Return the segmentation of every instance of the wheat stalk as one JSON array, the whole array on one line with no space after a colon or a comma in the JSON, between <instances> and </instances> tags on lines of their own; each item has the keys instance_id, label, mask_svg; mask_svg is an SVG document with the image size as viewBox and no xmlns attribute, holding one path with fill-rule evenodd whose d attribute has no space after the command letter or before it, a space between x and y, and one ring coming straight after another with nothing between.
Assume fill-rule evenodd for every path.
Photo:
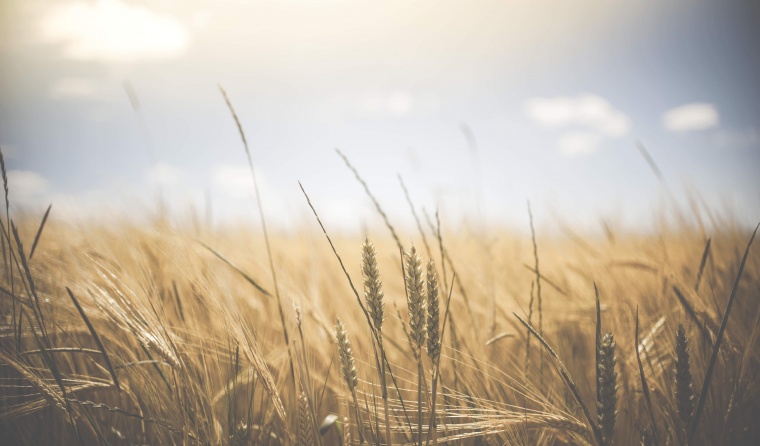
<instances>
[{"instance_id":1,"label":"wheat stalk","mask_svg":"<svg viewBox=\"0 0 760 446\"><path fill-rule=\"evenodd\" d=\"M418 444L422 446L422 393L423 371L421 351L426 339L426 305L424 293L424 285L422 275L421 257L417 254L416 248L412 245L405 257L406 262L404 270L407 293L408 313L410 318L409 325L409 336L413 351L417 362L418 370Z\"/></svg>"},{"instance_id":2,"label":"wheat stalk","mask_svg":"<svg viewBox=\"0 0 760 446\"><path fill-rule=\"evenodd\" d=\"M388 396L385 372L385 354L382 335L382 325L385 317L384 306L384 294L382 290L382 283L380 279L380 273L377 264L375 245L365 237L365 241L362 246L362 271L364 282L365 299L367 303L368 311L377 334L377 341L379 352L379 358L376 358L379 364L378 370L380 377L384 409L386 442L390 445L391 441L388 402Z\"/></svg>"},{"instance_id":3,"label":"wheat stalk","mask_svg":"<svg viewBox=\"0 0 760 446\"><path fill-rule=\"evenodd\" d=\"M362 424L359 412L359 408L356 390L358 383L357 371L355 366L355 362L353 354L345 327L339 318L337 318L335 328L337 345L341 362L341 370L344 380L348 386L353 400L356 417L357 426L359 431L360 442L363 442L364 435L362 429Z\"/></svg>"}]
</instances>

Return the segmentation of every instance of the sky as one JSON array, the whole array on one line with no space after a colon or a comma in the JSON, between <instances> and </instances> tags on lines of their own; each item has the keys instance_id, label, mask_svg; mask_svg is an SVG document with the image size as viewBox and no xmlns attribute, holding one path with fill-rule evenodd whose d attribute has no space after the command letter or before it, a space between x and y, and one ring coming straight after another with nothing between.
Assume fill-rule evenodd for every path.
<instances>
[{"instance_id":1,"label":"sky","mask_svg":"<svg viewBox=\"0 0 760 446\"><path fill-rule=\"evenodd\" d=\"M409 225L411 216L398 180L401 175L416 206L432 214L437 207L446 221L485 221L526 228L528 199L540 224L558 222L585 229L598 228L603 220L635 227L650 224L658 208L697 195L707 209L731 212L742 225L760 222L760 9L751 1L676 0L672 1L364 1L310 0L252 1L0 0L0 144L8 166L12 202L38 213L51 203L56 218L90 218L148 213L161 201L175 218L186 219L191 210L216 224L258 219L253 184L241 140L218 86L227 90L249 141L265 212L272 224L284 228L313 223L297 181L302 183L329 228L353 230L378 222L371 203L335 151L339 149L351 160L394 221ZM642 143L663 175L661 183L636 145Z\"/></svg>"}]
</instances>

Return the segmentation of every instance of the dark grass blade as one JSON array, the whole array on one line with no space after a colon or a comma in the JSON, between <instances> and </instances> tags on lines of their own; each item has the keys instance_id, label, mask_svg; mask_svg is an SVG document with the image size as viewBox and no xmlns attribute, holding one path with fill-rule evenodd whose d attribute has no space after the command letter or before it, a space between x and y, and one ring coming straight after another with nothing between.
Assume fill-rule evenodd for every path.
<instances>
[{"instance_id":1,"label":"dark grass blade","mask_svg":"<svg viewBox=\"0 0 760 446\"><path fill-rule=\"evenodd\" d=\"M22 325L24 314L24 307L22 306L20 311L19 312L17 330L15 334L16 338L16 344L17 350L20 350L21 348L22 329L23 323Z\"/></svg>"},{"instance_id":2,"label":"dark grass blade","mask_svg":"<svg viewBox=\"0 0 760 446\"><path fill-rule=\"evenodd\" d=\"M322 402L329 378L332 366L334 362L335 357L335 353L333 351L328 369L326 373L324 382L321 390L319 399L316 403L316 410L317 414L320 411Z\"/></svg>"},{"instance_id":3,"label":"dark grass blade","mask_svg":"<svg viewBox=\"0 0 760 446\"><path fill-rule=\"evenodd\" d=\"M549 287L553 289L563 296L567 297L569 296L568 292L563 289L555 282L551 280L544 274L540 274L541 280L546 283ZM536 269L531 266L524 263L523 262L522 266L534 274L536 274Z\"/></svg>"},{"instance_id":4,"label":"dark grass blade","mask_svg":"<svg viewBox=\"0 0 760 446\"><path fill-rule=\"evenodd\" d=\"M600 362L600 349L599 351L601 340L601 315L599 291L595 282L594 281L594 286L596 309L596 319L595 342L595 350L596 390L596 395L597 401L601 400L600 390L599 386L600 372L599 366ZM599 413L598 406L597 408L597 416Z\"/></svg>"},{"instance_id":5,"label":"dark grass blade","mask_svg":"<svg viewBox=\"0 0 760 446\"><path fill-rule=\"evenodd\" d=\"M268 297L273 297L271 293L265 289L246 273L223 255L221 253L202 242L196 241L201 245L240 274L243 278L255 288L263 294Z\"/></svg>"},{"instance_id":6,"label":"dark grass blade","mask_svg":"<svg viewBox=\"0 0 760 446\"><path fill-rule=\"evenodd\" d=\"M651 433L653 434L655 445L659 445L659 439L651 400L651 396L644 372L639 350L639 327L638 306L636 310L635 333L635 348L637 361L641 379L642 388L648 413L650 418L651 428Z\"/></svg>"},{"instance_id":7,"label":"dark grass blade","mask_svg":"<svg viewBox=\"0 0 760 446\"><path fill-rule=\"evenodd\" d=\"M748 243L741 261L723 317L720 328L715 341L711 358L705 376L696 411L689 430L688 443L692 445L692 440L694 436L707 399L707 395L717 359L720 347L727 324L732 306L737 294L738 288L744 269L749 253L750 248L758 231L760 224L757 225Z\"/></svg>"},{"instance_id":8,"label":"dark grass blade","mask_svg":"<svg viewBox=\"0 0 760 446\"><path fill-rule=\"evenodd\" d=\"M577 386L572 379L569 372L556 353L547 342L533 327L533 326L521 318L517 313L513 313L516 318L539 340L547 352L555 361L561 376L573 395L576 401L581 408L591 430L598 444L603 444L600 430L594 421L588 408L584 402Z\"/></svg>"},{"instance_id":9,"label":"dark grass blade","mask_svg":"<svg viewBox=\"0 0 760 446\"><path fill-rule=\"evenodd\" d=\"M683 294L681 290L675 285L672 286L673 290L682 306L683 306L686 312L695 324L700 330L706 340L711 340L711 334L703 322L699 320L694 309Z\"/></svg>"},{"instance_id":10,"label":"dark grass blade","mask_svg":"<svg viewBox=\"0 0 760 446\"><path fill-rule=\"evenodd\" d=\"M644 158L656 177L663 186L667 187L665 181L664 176L656 163L649 153L645 146L639 141L636 141L636 146L639 151Z\"/></svg>"},{"instance_id":11,"label":"dark grass blade","mask_svg":"<svg viewBox=\"0 0 760 446\"><path fill-rule=\"evenodd\" d=\"M78 311L88 328L98 348L102 354L107 367L112 377L114 384L119 391L121 391L117 376L104 346L94 327L87 316L71 290L67 286L66 289L67 292Z\"/></svg>"},{"instance_id":12,"label":"dark grass blade","mask_svg":"<svg viewBox=\"0 0 760 446\"><path fill-rule=\"evenodd\" d=\"M67 398L67 393L60 373L53 359L49 354L48 349L44 346L33 325L27 313L27 322L40 351L41 351L43 359L52 374L62 393L62 397L66 402L66 408L67 412L70 412L70 405Z\"/></svg>"},{"instance_id":13,"label":"dark grass blade","mask_svg":"<svg viewBox=\"0 0 760 446\"><path fill-rule=\"evenodd\" d=\"M35 251L41 235L49 215L50 211L52 207L52 204L50 204L47 209L42 219L39 227L34 239L30 252L29 256L29 260L31 260Z\"/></svg>"},{"instance_id":14,"label":"dark grass blade","mask_svg":"<svg viewBox=\"0 0 760 446\"><path fill-rule=\"evenodd\" d=\"M705 266L708 258L711 246L711 238L708 238L706 245L704 249L697 276L695 282L695 292L698 292L700 285Z\"/></svg>"},{"instance_id":15,"label":"dark grass blade","mask_svg":"<svg viewBox=\"0 0 760 446\"><path fill-rule=\"evenodd\" d=\"M181 318L182 322L185 322L185 318L183 308L176 284L176 281L172 280L173 293L175 298L175 300L180 318Z\"/></svg>"},{"instance_id":16,"label":"dark grass blade","mask_svg":"<svg viewBox=\"0 0 760 446\"><path fill-rule=\"evenodd\" d=\"M541 281L541 277L539 263L539 258L533 216L530 201L527 202L527 207L531 232L531 236L535 266L534 266L536 277L535 279L536 283L536 291L539 322L538 329L539 334L543 337L543 319L542 304ZM539 354L540 372L540 379L542 385L543 383L543 370L544 362L542 353Z\"/></svg>"}]
</instances>

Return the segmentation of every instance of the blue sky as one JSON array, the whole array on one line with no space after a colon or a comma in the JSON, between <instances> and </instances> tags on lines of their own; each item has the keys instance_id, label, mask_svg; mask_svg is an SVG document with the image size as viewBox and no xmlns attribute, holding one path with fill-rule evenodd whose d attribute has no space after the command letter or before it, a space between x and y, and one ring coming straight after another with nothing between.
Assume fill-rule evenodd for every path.
<instances>
[{"instance_id":1,"label":"blue sky","mask_svg":"<svg viewBox=\"0 0 760 446\"><path fill-rule=\"evenodd\" d=\"M58 217L102 215L151 208L159 189L178 217L193 205L202 211L209 196L215 222L255 217L252 187L241 142L216 85L225 86L248 134L269 218L285 227L304 220L307 210L296 181L302 181L330 226L351 229L376 221L370 204L335 152L336 146L348 155L394 218L408 223L409 215L396 175L402 174L416 202L455 221L465 216L525 227L525 200L530 199L541 223L559 220L584 228L598 227L601 219L645 226L667 196L634 144L640 139L655 159L676 199L683 202L685 189L698 192L712 209L731 208L743 224L754 224L760 217L760 11L748 1L533 1L403 2L283 1L279 2L137 1L51 1L2 2L0 9L0 144L9 164L15 201L39 210L52 201ZM129 83L141 102L136 116L123 83ZM468 143L463 124L475 135L476 151Z\"/></svg>"}]
</instances>

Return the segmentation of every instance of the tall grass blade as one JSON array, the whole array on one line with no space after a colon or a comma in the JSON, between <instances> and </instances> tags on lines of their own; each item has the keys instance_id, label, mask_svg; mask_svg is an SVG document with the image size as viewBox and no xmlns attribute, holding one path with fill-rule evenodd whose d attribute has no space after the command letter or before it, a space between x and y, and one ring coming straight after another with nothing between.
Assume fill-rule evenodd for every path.
<instances>
[{"instance_id":1,"label":"tall grass blade","mask_svg":"<svg viewBox=\"0 0 760 446\"><path fill-rule=\"evenodd\" d=\"M107 367L112 378L115 386L120 392L121 390L117 376L107 352L97 332L71 290L67 286L66 290L68 294L86 325L92 336L98 348L102 354Z\"/></svg>"},{"instance_id":2,"label":"tall grass blade","mask_svg":"<svg viewBox=\"0 0 760 446\"><path fill-rule=\"evenodd\" d=\"M696 411L689 430L688 443L691 444L706 403L707 395L718 356L719 350L729 318L730 312L737 294L738 288L744 269L749 253L750 248L758 231L760 224L758 224L753 232L751 237L747 245L736 276L732 289L722 320L720 328L717 335L700 394Z\"/></svg>"},{"instance_id":3,"label":"tall grass blade","mask_svg":"<svg viewBox=\"0 0 760 446\"><path fill-rule=\"evenodd\" d=\"M291 376L295 390L297 386L295 371L294 362L290 346L289 336L285 319L284 310L279 290L270 241L268 234L267 226L256 175L249 146L243 130L242 125L232 104L225 90L219 84L219 89L229 110L232 115L237 127L246 153L251 175L254 185L254 189L262 230L264 237L268 261L271 273L275 296L276 297L285 347L288 353Z\"/></svg>"},{"instance_id":4,"label":"tall grass blade","mask_svg":"<svg viewBox=\"0 0 760 446\"><path fill-rule=\"evenodd\" d=\"M563 380L572 393L574 398L580 407L588 423L588 426L592 432L598 444L603 445L603 441L601 431L594 421L588 408L584 401L578 388L564 364L556 353L542 336L537 332L533 326L521 318L517 313L513 313L516 318L539 340L549 355L553 358Z\"/></svg>"},{"instance_id":5,"label":"tall grass blade","mask_svg":"<svg viewBox=\"0 0 760 446\"><path fill-rule=\"evenodd\" d=\"M52 207L51 203L46 210L40 224L35 236L30 252L29 256L29 260L31 260L35 251L41 235L49 215L50 211Z\"/></svg>"},{"instance_id":6,"label":"tall grass blade","mask_svg":"<svg viewBox=\"0 0 760 446\"><path fill-rule=\"evenodd\" d=\"M198 241L196 242L198 243L225 263L236 271L250 284L260 292L266 296L271 298L273 297L271 293L260 285L257 281L252 278L245 272L235 264L218 251L202 242Z\"/></svg>"},{"instance_id":7,"label":"tall grass blade","mask_svg":"<svg viewBox=\"0 0 760 446\"><path fill-rule=\"evenodd\" d=\"M657 432L657 428L649 389L645 375L643 366L640 355L639 328L639 323L638 308L637 306L635 325L635 347L637 362L639 370L642 388L648 413L650 420L651 433L656 445L659 445L659 437Z\"/></svg>"},{"instance_id":8,"label":"tall grass blade","mask_svg":"<svg viewBox=\"0 0 760 446\"><path fill-rule=\"evenodd\" d=\"M698 293L702 277L707 261L710 252L711 244L711 238L708 238L703 253L700 263L697 276L695 280L695 284L694 289Z\"/></svg>"}]
</instances>

